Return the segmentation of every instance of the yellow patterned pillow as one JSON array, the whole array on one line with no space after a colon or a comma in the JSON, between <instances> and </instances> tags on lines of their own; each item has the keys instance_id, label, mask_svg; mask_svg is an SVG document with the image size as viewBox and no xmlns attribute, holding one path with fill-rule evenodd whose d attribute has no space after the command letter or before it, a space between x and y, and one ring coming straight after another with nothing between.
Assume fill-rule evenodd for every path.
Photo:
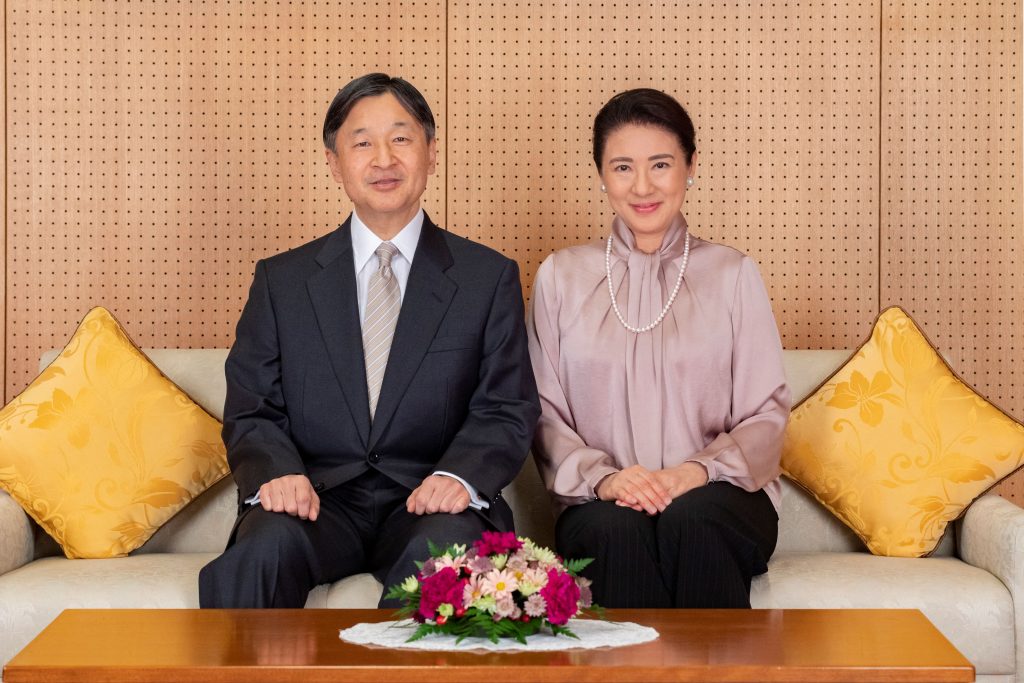
<instances>
[{"instance_id":1,"label":"yellow patterned pillow","mask_svg":"<svg viewBox=\"0 0 1024 683\"><path fill-rule=\"evenodd\" d=\"M893 306L879 316L870 339L829 379L793 411L787 430L782 458L783 472L807 490L863 539L870 551L878 555L916 557L932 553L950 522L961 516L975 499L1024 464L1024 427L974 392L947 366L904 310Z\"/></svg>"},{"instance_id":2,"label":"yellow patterned pillow","mask_svg":"<svg viewBox=\"0 0 1024 683\"><path fill-rule=\"evenodd\" d=\"M17 397L0 411L0 485L60 544L68 558L98 558L122 556L144 544L157 529L185 505L228 472L219 423L168 380L130 340L116 320L102 307L90 311L60 355Z\"/></svg>"}]
</instances>

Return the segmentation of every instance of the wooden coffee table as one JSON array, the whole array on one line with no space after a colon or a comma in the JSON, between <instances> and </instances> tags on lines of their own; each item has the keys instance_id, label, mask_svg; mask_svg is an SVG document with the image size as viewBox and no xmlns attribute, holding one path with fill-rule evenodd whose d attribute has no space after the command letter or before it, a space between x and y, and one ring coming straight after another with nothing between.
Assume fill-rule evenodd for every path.
<instances>
[{"instance_id":1,"label":"wooden coffee table","mask_svg":"<svg viewBox=\"0 0 1024 683\"><path fill-rule=\"evenodd\" d=\"M332 681L424 681L488 683L502 681L531 683L637 681L648 683L667 681L974 681L973 667L918 610L608 610L608 618L653 626L661 635L654 642L621 648L528 653L431 652L364 647L339 640L339 630L361 622L390 620L391 612L379 610L67 610L7 664L2 677L6 683L69 681L195 682Z\"/></svg>"}]
</instances>

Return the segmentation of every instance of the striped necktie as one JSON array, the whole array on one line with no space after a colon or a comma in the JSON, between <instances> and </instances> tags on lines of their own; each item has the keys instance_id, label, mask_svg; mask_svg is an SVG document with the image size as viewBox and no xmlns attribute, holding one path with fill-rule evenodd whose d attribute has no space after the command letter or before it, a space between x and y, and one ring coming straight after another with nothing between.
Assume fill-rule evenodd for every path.
<instances>
[{"instance_id":1,"label":"striped necktie","mask_svg":"<svg viewBox=\"0 0 1024 683\"><path fill-rule=\"evenodd\" d=\"M375 252L378 258L378 270L370 277L365 314L362 331L370 414L372 419L376 410L396 324L401 306L401 300L399 284L391 267L391 262L398 249L391 242L382 242Z\"/></svg>"}]
</instances>

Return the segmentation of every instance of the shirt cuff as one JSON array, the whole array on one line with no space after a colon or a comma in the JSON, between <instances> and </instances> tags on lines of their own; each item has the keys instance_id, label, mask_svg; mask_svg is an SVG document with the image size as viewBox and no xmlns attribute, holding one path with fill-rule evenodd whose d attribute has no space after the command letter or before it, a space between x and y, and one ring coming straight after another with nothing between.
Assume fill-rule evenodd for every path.
<instances>
[{"instance_id":1,"label":"shirt cuff","mask_svg":"<svg viewBox=\"0 0 1024 683\"><path fill-rule=\"evenodd\" d=\"M470 500L469 507L476 509L489 509L489 502L480 497L478 491L466 481L457 475L443 471L436 471L431 474L453 478L462 484L470 495Z\"/></svg>"}]
</instances>

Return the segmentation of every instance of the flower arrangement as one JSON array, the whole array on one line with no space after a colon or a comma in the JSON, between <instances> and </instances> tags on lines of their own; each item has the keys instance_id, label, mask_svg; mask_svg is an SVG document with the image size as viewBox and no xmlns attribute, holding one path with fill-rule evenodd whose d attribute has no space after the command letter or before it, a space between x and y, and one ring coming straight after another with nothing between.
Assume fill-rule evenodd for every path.
<instances>
[{"instance_id":1,"label":"flower arrangement","mask_svg":"<svg viewBox=\"0 0 1024 683\"><path fill-rule=\"evenodd\" d=\"M397 614L402 617L412 617L419 625L409 642L434 633L455 635L458 643L470 636L485 637L496 643L500 637L514 638L525 645L527 637L546 627L554 634L577 637L567 626L569 620L585 610L591 610L600 616L603 611L592 603L589 580L577 574L593 561L589 559L562 561L551 551L513 533L484 532L471 548L457 544L442 549L430 543L430 559L418 564L420 571L389 591L386 598L402 600L403 606Z\"/></svg>"}]
</instances>

